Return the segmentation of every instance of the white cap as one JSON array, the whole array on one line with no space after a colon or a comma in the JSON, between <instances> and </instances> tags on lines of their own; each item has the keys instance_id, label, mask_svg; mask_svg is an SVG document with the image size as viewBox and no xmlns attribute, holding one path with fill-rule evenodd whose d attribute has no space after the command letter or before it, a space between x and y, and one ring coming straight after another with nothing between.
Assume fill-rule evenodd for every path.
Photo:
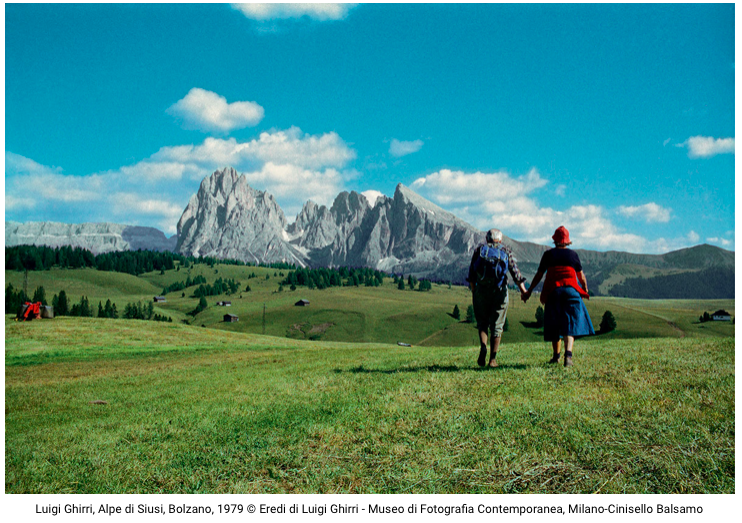
<instances>
[{"instance_id":1,"label":"white cap","mask_svg":"<svg viewBox=\"0 0 742 523\"><path fill-rule=\"evenodd\" d=\"M494 228L487 231L486 236L486 243L502 243L503 233L498 229Z\"/></svg>"}]
</instances>

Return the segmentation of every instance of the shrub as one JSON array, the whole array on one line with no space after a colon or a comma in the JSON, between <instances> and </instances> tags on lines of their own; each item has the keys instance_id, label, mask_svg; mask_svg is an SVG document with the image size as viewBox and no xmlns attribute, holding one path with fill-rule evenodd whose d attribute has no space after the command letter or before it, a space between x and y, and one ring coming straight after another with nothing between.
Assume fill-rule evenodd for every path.
<instances>
[{"instance_id":1,"label":"shrub","mask_svg":"<svg viewBox=\"0 0 742 523\"><path fill-rule=\"evenodd\" d=\"M452 317L457 320L460 320L460 316L461 316L459 307L457 306L459 305L455 305L453 310L452 313Z\"/></svg>"},{"instance_id":2,"label":"shrub","mask_svg":"<svg viewBox=\"0 0 742 523\"><path fill-rule=\"evenodd\" d=\"M616 329L617 325L615 318L611 311L607 310L604 314L601 321L600 326L600 332L605 333L610 332Z\"/></svg>"}]
</instances>

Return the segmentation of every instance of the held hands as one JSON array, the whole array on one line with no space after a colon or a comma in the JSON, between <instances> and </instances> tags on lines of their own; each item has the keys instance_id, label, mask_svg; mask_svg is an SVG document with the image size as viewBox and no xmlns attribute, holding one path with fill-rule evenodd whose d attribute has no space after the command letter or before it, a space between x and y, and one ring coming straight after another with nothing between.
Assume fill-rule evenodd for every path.
<instances>
[{"instance_id":1,"label":"held hands","mask_svg":"<svg viewBox=\"0 0 742 523\"><path fill-rule=\"evenodd\" d=\"M525 292L526 293L521 293L521 298L524 303L526 303L532 294L530 289Z\"/></svg>"}]
</instances>

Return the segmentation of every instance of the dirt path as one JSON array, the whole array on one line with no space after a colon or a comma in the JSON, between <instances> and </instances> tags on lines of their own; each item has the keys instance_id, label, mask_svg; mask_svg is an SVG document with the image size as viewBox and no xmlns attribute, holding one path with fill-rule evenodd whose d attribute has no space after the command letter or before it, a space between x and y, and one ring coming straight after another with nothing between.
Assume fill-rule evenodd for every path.
<instances>
[{"instance_id":1,"label":"dirt path","mask_svg":"<svg viewBox=\"0 0 742 523\"><path fill-rule=\"evenodd\" d=\"M422 345L422 344L438 335L445 330L445 328L435 332L429 336L422 340L415 344L418 345Z\"/></svg>"},{"instance_id":2,"label":"dirt path","mask_svg":"<svg viewBox=\"0 0 742 523\"><path fill-rule=\"evenodd\" d=\"M680 338L684 338L687 334L673 322L664 317L657 314L652 313L642 309L638 309L630 307L624 305L616 304L616 306L629 310L640 313L648 315L662 320L666 322L669 326L678 332Z\"/></svg>"}]
</instances>

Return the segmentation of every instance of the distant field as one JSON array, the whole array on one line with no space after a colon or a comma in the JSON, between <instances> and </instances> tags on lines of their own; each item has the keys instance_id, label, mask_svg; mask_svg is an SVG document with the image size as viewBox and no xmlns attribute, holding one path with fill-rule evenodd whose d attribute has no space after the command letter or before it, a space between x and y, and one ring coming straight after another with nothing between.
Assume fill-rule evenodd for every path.
<instances>
[{"instance_id":1,"label":"distant field","mask_svg":"<svg viewBox=\"0 0 742 523\"><path fill-rule=\"evenodd\" d=\"M213 268L198 264L191 269L190 276L203 275L211 285L218 277L235 279L240 282L241 293L206 298L210 306L194 318L186 314L194 309L199 301L192 296L194 288L167 294L167 302L155 305L155 312L169 316L176 322L185 321L212 329L302 339L372 343L407 343L426 346L471 346L478 343L474 326L463 321L471 296L467 289L459 286L435 285L430 292L399 291L389 278L381 287L350 287L310 290L305 287L277 292L279 282L288 271L261 268L218 265ZM605 310L610 310L617 320L618 330L599 337L607 340L628 338L734 336L734 326L730 323L698 323L699 316L722 308L734 315L734 300L638 300L615 298L592 298L586 303L597 330ZM122 312L127 302L150 301L167 285L185 280L189 273L185 270L150 273L139 277L93 270L57 270L29 272L28 290L30 294L39 285L44 286L48 299L63 289L74 302L86 295L97 310L97 304L110 298ZM521 303L518 291L511 291L508 331L503 338L503 344L542 341L542 331L533 324L539 297L535 296L526 304ZM19 289L23 284L23 273L6 271L6 281ZM223 317L227 312L239 316L238 323L224 323ZM461 310L461 322L450 316L456 304ZM309 307L296 307L293 303L303 298L310 301ZM216 302L230 300L232 307L217 307ZM265 324L262 318L265 305ZM253 272L257 277L248 279ZM251 292L244 290L249 284Z\"/></svg>"},{"instance_id":2,"label":"distant field","mask_svg":"<svg viewBox=\"0 0 742 523\"><path fill-rule=\"evenodd\" d=\"M503 349L498 370L477 368L475 347L400 347L396 345L307 341L144 321L67 318L20 323L7 316L5 328L5 493L186 493L197 492L522 493L732 493L735 489L734 339L730 337L617 339L602 336L578 342L573 368L547 365L550 350L541 342L512 343ZM658 303L644 309L683 328L682 318L694 311L682 303ZM399 328L425 318L413 306L391 310ZM629 319L643 303L605 301L615 313L623 303ZM374 300L373 289L360 289L357 297ZM449 289L439 288L431 296L445 296ZM379 319L373 328L390 328Z\"/></svg>"}]
</instances>

